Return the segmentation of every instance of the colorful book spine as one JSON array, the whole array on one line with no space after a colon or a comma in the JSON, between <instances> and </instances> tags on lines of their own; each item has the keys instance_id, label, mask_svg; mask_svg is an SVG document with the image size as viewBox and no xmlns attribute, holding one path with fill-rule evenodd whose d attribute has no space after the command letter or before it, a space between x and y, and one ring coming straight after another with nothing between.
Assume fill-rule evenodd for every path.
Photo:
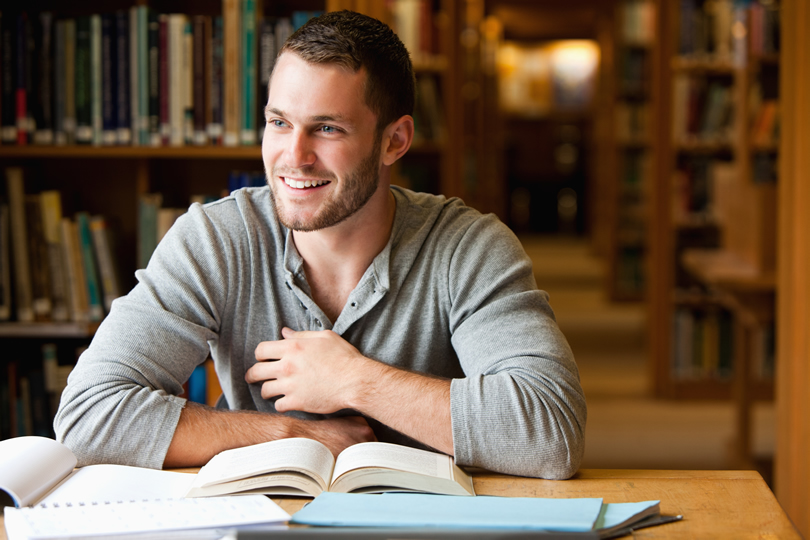
<instances>
[{"instance_id":1,"label":"colorful book spine","mask_svg":"<svg viewBox=\"0 0 810 540\"><path fill-rule=\"evenodd\" d=\"M152 146L160 146L162 143L160 119L160 28L159 16L154 10L149 10L148 15L148 68L149 72L148 81L148 121L149 143Z\"/></svg>"},{"instance_id":2,"label":"colorful book spine","mask_svg":"<svg viewBox=\"0 0 810 540\"><path fill-rule=\"evenodd\" d=\"M165 146L170 144L171 137L170 100L170 79L169 67L170 63L169 54L170 45L169 36L169 16L165 14L159 14L159 67L160 71L159 78L160 89L159 96L160 100L159 104L161 144Z\"/></svg>"},{"instance_id":3,"label":"colorful book spine","mask_svg":"<svg viewBox=\"0 0 810 540\"><path fill-rule=\"evenodd\" d=\"M91 142L95 145L101 145L103 141L102 92L102 60L101 41L102 39L101 16L97 14L90 15L91 30L90 39L91 77L91 122L93 133Z\"/></svg>"},{"instance_id":4,"label":"colorful book spine","mask_svg":"<svg viewBox=\"0 0 810 540\"><path fill-rule=\"evenodd\" d=\"M117 267L112 247L111 234L108 224L104 217L100 216L92 216L89 224L92 236L95 253L97 257L99 271L99 275L105 311L109 313L113 300L119 297L122 293L117 271Z\"/></svg>"},{"instance_id":5,"label":"colorful book spine","mask_svg":"<svg viewBox=\"0 0 810 540\"><path fill-rule=\"evenodd\" d=\"M30 322L34 320L34 314L32 304L32 288L28 249L28 234L25 213L25 194L23 174L23 169L16 167L8 167L6 171L6 182L10 213L10 221L11 241L13 249L12 256L14 272L14 284L17 320L23 322Z\"/></svg>"},{"instance_id":6,"label":"colorful book spine","mask_svg":"<svg viewBox=\"0 0 810 540\"><path fill-rule=\"evenodd\" d=\"M138 18L139 6L134 6L129 9L129 75L130 87L129 98L130 118L132 145L137 146L141 145L140 132L141 119L140 116L140 90L139 53L138 41L139 39L138 24L139 16Z\"/></svg>"},{"instance_id":7,"label":"colorful book spine","mask_svg":"<svg viewBox=\"0 0 810 540\"><path fill-rule=\"evenodd\" d=\"M28 34L30 30L27 15L24 13L17 16L16 41L15 53L16 51L15 98L17 141L17 145L25 145L29 143L28 92L30 85L30 77L28 57Z\"/></svg>"},{"instance_id":8,"label":"colorful book spine","mask_svg":"<svg viewBox=\"0 0 810 540\"><path fill-rule=\"evenodd\" d=\"M50 278L51 302L51 319L58 322L69 320L67 281L65 274L65 263L63 259L63 250L61 236L62 206L60 190L48 190L40 193L39 197L41 206L41 210L43 233L47 249L47 262Z\"/></svg>"},{"instance_id":9,"label":"colorful book spine","mask_svg":"<svg viewBox=\"0 0 810 540\"><path fill-rule=\"evenodd\" d=\"M29 266L31 272L32 294L32 307L36 321L50 321L52 304L51 293L51 282L48 259L48 250L44 235L40 198L40 194L26 194L25 199L25 205L28 246Z\"/></svg>"},{"instance_id":10,"label":"colorful book spine","mask_svg":"<svg viewBox=\"0 0 810 540\"><path fill-rule=\"evenodd\" d=\"M132 128L130 114L131 110L130 99L130 42L129 13L124 10L119 10L115 14L116 63L115 67L116 89L116 137L118 145L129 145L132 141Z\"/></svg>"},{"instance_id":11,"label":"colorful book spine","mask_svg":"<svg viewBox=\"0 0 810 540\"><path fill-rule=\"evenodd\" d=\"M102 319L104 314L95 253L94 252L92 234L90 230L90 220L89 215L85 212L78 212L76 215L76 222L78 234L78 239L85 276L89 311L89 316L91 321L98 321Z\"/></svg>"},{"instance_id":12,"label":"colorful book spine","mask_svg":"<svg viewBox=\"0 0 810 540\"><path fill-rule=\"evenodd\" d=\"M275 29L276 21L271 18L264 18L260 25L259 36L259 60L257 122L257 141L261 142L266 124L264 109L268 99L269 81L274 66L277 53Z\"/></svg>"},{"instance_id":13,"label":"colorful book spine","mask_svg":"<svg viewBox=\"0 0 810 540\"><path fill-rule=\"evenodd\" d=\"M39 13L39 25L37 31L37 40L36 45L38 49L36 72L36 95L34 101L35 106L34 111L35 129L32 140L36 144L49 145L54 143L54 115L53 111L54 97L54 26L53 13L48 11Z\"/></svg>"},{"instance_id":14,"label":"colorful book spine","mask_svg":"<svg viewBox=\"0 0 810 540\"><path fill-rule=\"evenodd\" d=\"M242 79L242 66L240 50L241 38L241 11L240 6L241 0L223 0L223 124L224 130L222 143L226 146L238 146L240 139L240 107Z\"/></svg>"},{"instance_id":15,"label":"colorful book spine","mask_svg":"<svg viewBox=\"0 0 810 540\"><path fill-rule=\"evenodd\" d=\"M15 82L16 70L15 62L16 58L14 47L16 43L15 36L16 21L7 14L0 13L0 69L0 75L2 79L0 86L2 93L0 97L0 143L5 144L16 144L17 140L16 109L16 86Z\"/></svg>"},{"instance_id":16,"label":"colorful book spine","mask_svg":"<svg viewBox=\"0 0 810 540\"><path fill-rule=\"evenodd\" d=\"M209 138L212 144L223 145L223 20L220 15L213 18L212 25L210 55L210 118L207 128Z\"/></svg>"},{"instance_id":17,"label":"colorful book spine","mask_svg":"<svg viewBox=\"0 0 810 540\"><path fill-rule=\"evenodd\" d=\"M189 145L193 143L194 133L194 102L193 81L194 77L193 70L193 31L191 21L187 15L183 15L182 54L181 64L182 68L183 137L183 143Z\"/></svg>"},{"instance_id":18,"label":"colorful book spine","mask_svg":"<svg viewBox=\"0 0 810 540\"><path fill-rule=\"evenodd\" d=\"M7 321L11 318L12 312L12 298L13 294L11 282L11 248L10 244L11 240L10 226L9 207L7 203L0 203L0 321Z\"/></svg>"},{"instance_id":19,"label":"colorful book spine","mask_svg":"<svg viewBox=\"0 0 810 540\"><path fill-rule=\"evenodd\" d=\"M184 93L182 61L183 51L184 14L170 14L168 22L168 36L169 46L168 71L170 75L168 102L170 129L170 146L181 146L184 142L183 126L184 120Z\"/></svg>"},{"instance_id":20,"label":"colorful book spine","mask_svg":"<svg viewBox=\"0 0 810 540\"><path fill-rule=\"evenodd\" d=\"M68 287L68 296L71 319L77 322L89 321L88 299L86 281L83 269L81 251L79 246L77 226L75 221L63 216L61 227L62 243Z\"/></svg>"},{"instance_id":21,"label":"colorful book spine","mask_svg":"<svg viewBox=\"0 0 810 540\"><path fill-rule=\"evenodd\" d=\"M116 22L114 14L106 13L101 16L101 91L102 97L101 101L102 115L102 145L114 145L118 143L117 130L117 116L116 112L117 100L117 79L114 69L116 57L116 45L115 34Z\"/></svg>"},{"instance_id":22,"label":"colorful book spine","mask_svg":"<svg viewBox=\"0 0 810 540\"><path fill-rule=\"evenodd\" d=\"M149 10L148 6L141 5L137 7L137 41L138 107L138 135L140 145L148 145L150 142L149 131L149 73L148 50L148 26Z\"/></svg>"},{"instance_id":23,"label":"colorful book spine","mask_svg":"<svg viewBox=\"0 0 810 540\"><path fill-rule=\"evenodd\" d=\"M65 77L64 81L65 101L63 125L66 144L75 144L77 123L76 114L76 19L68 19L63 22L65 22L64 46L65 62Z\"/></svg>"},{"instance_id":24,"label":"colorful book spine","mask_svg":"<svg viewBox=\"0 0 810 540\"><path fill-rule=\"evenodd\" d=\"M256 145L256 102L257 56L256 33L257 12L255 0L243 0L242 7L242 27L241 31L242 41L241 46L242 70L243 78L241 108L241 144L246 145Z\"/></svg>"},{"instance_id":25,"label":"colorful book spine","mask_svg":"<svg viewBox=\"0 0 810 540\"><path fill-rule=\"evenodd\" d=\"M91 24L89 16L81 16L76 19L75 73L75 91L76 143L81 144L90 144L93 140L92 111L92 102L91 47Z\"/></svg>"},{"instance_id":26,"label":"colorful book spine","mask_svg":"<svg viewBox=\"0 0 810 540\"><path fill-rule=\"evenodd\" d=\"M207 77L206 46L207 28L210 23L210 19L203 16L193 16L193 23L193 130L194 134L193 141L195 145L204 145L208 143L206 127L206 94L205 90Z\"/></svg>"},{"instance_id":27,"label":"colorful book spine","mask_svg":"<svg viewBox=\"0 0 810 540\"><path fill-rule=\"evenodd\" d=\"M54 94L54 107L53 111L54 133L54 143L57 145L65 145L67 142L64 123L65 117L66 95L66 89L65 85L66 81L65 65L66 61L64 44L65 40L66 24L66 20L56 20L54 27L54 82L53 86Z\"/></svg>"}]
</instances>

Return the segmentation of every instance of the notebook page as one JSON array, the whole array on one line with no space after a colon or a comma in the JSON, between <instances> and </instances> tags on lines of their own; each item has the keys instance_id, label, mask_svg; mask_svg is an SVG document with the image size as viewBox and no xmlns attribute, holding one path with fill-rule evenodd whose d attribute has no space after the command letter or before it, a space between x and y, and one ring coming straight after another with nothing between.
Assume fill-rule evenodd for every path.
<instances>
[{"instance_id":1,"label":"notebook page","mask_svg":"<svg viewBox=\"0 0 810 540\"><path fill-rule=\"evenodd\" d=\"M88 466L76 470L62 483L43 498L37 505L48 506L98 502L96 503L174 498L182 498L195 478L193 474L118 465L101 464Z\"/></svg>"},{"instance_id":2,"label":"notebook page","mask_svg":"<svg viewBox=\"0 0 810 540\"><path fill-rule=\"evenodd\" d=\"M289 520L289 515L270 499L260 495L250 496L141 501L54 507L10 508L5 511L5 523L8 540L40 540L71 537L89 537L109 535L136 534L191 530L203 530L256 525L281 524Z\"/></svg>"}]
</instances>

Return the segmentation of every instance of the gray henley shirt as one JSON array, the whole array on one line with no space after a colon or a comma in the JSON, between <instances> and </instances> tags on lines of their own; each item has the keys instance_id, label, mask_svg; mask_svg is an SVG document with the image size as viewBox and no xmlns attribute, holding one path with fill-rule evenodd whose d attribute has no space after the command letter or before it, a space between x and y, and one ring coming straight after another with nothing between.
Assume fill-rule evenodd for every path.
<instances>
[{"instance_id":1,"label":"gray henley shirt","mask_svg":"<svg viewBox=\"0 0 810 540\"><path fill-rule=\"evenodd\" d=\"M158 245L146 269L135 272L138 283L129 294L114 301L111 310L70 376L54 423L57 437L77 455L80 465L102 462L161 468L185 400L179 396L193 369L211 355L229 408L274 412L273 401L261 398L259 384L246 384L244 374L255 362L254 351L259 342L280 339L284 325L297 330L334 330L366 356L391 365L451 379L451 412L455 463L517 475L561 479L575 474L583 455L586 406L572 352L556 323L546 293L537 289L530 261L515 235L493 215L482 215L457 200L391 187L397 204L390 241L365 272L336 321L330 321L311 298L301 259L289 231L276 220L268 187L243 189L208 205L193 204ZM379 440L419 446L417 442L369 418ZM319 418L310 413L292 412L300 418Z\"/></svg>"}]
</instances>

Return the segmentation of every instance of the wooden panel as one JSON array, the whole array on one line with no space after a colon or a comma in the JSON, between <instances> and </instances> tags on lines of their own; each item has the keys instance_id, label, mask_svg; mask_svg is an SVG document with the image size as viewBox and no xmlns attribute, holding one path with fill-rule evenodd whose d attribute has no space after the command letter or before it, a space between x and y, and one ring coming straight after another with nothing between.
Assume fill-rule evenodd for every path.
<instances>
[{"instance_id":1,"label":"wooden panel","mask_svg":"<svg viewBox=\"0 0 810 540\"><path fill-rule=\"evenodd\" d=\"M782 4L782 50L780 84L782 119L782 137L780 147L780 168L778 272L778 289L785 292L779 295L777 313L778 320L777 351L777 432L775 470L775 488L777 497L801 533L810 538L810 416L810 337L810 283L808 279L810 264L810 195L810 37L806 31L810 26L810 5L804 0L785 0Z\"/></svg>"}]
</instances>

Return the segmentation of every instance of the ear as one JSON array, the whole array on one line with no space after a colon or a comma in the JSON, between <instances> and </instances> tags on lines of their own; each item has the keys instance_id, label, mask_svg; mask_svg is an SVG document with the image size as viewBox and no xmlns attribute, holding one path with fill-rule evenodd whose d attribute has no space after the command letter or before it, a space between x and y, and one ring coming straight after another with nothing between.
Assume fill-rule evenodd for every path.
<instances>
[{"instance_id":1,"label":"ear","mask_svg":"<svg viewBox=\"0 0 810 540\"><path fill-rule=\"evenodd\" d=\"M413 140L414 132L414 123L413 118L409 115L404 115L386 127L382 139L382 158L383 164L390 166L406 153L410 147Z\"/></svg>"}]
</instances>

